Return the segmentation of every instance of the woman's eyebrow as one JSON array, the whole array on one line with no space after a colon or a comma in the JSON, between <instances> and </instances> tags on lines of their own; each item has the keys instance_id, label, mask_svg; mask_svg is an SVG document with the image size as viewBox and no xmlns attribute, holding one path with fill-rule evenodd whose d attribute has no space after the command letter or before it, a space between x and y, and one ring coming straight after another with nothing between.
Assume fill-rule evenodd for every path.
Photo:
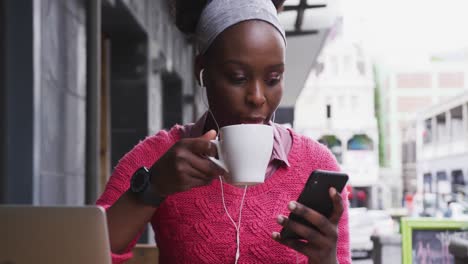
<instances>
[{"instance_id":1,"label":"woman's eyebrow","mask_svg":"<svg viewBox=\"0 0 468 264\"><path fill-rule=\"evenodd\" d=\"M234 64L244 66L249 66L249 64L243 62L238 60L233 59L230 59L226 60L222 63L223 65L228 64ZM268 65L267 68L278 68L283 67L286 65L283 63L278 63L276 64Z\"/></svg>"},{"instance_id":2,"label":"woman's eyebrow","mask_svg":"<svg viewBox=\"0 0 468 264\"><path fill-rule=\"evenodd\" d=\"M276 64L268 66L270 68L278 68L283 67L286 65L283 63L280 63Z\"/></svg>"},{"instance_id":3,"label":"woman's eyebrow","mask_svg":"<svg viewBox=\"0 0 468 264\"><path fill-rule=\"evenodd\" d=\"M246 65L248 64L241 61L233 59L229 59L222 62L224 63L221 64L235 64L242 65Z\"/></svg>"}]
</instances>

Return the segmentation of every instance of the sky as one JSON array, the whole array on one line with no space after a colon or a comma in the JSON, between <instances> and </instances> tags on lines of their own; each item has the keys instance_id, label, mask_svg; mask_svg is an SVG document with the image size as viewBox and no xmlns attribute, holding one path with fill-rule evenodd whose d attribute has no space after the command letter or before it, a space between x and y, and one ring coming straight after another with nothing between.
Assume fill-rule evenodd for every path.
<instances>
[{"instance_id":1,"label":"sky","mask_svg":"<svg viewBox=\"0 0 468 264\"><path fill-rule=\"evenodd\" d=\"M376 60L417 60L440 54L459 52L464 49L468 53L468 0L347 0L340 0L340 7L344 20L344 33L346 37L361 41L366 51Z\"/></svg>"}]
</instances>

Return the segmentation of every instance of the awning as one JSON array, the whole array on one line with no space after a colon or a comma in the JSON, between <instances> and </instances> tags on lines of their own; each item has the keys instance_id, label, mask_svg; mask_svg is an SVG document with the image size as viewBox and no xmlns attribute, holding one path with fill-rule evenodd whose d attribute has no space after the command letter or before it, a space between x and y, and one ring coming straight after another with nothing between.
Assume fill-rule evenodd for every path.
<instances>
[{"instance_id":1,"label":"awning","mask_svg":"<svg viewBox=\"0 0 468 264\"><path fill-rule=\"evenodd\" d=\"M338 5L338 0L288 0L279 14L279 20L286 32L287 38L286 62L287 68L285 76L284 91L280 107L289 107L294 108L298 97L303 88L310 73L316 63L317 58L324 45L328 36L332 32L331 28L336 24L339 10Z\"/></svg>"}]
</instances>

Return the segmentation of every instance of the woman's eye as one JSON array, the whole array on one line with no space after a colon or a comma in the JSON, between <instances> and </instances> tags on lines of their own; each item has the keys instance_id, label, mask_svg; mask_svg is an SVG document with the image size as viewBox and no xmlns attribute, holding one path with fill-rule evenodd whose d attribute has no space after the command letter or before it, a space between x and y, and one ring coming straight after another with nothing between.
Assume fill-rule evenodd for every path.
<instances>
[{"instance_id":1,"label":"woman's eye","mask_svg":"<svg viewBox=\"0 0 468 264\"><path fill-rule=\"evenodd\" d=\"M233 84L243 84L247 79L246 77L242 76L234 76L236 77L231 77L230 80Z\"/></svg>"},{"instance_id":2,"label":"woman's eye","mask_svg":"<svg viewBox=\"0 0 468 264\"><path fill-rule=\"evenodd\" d=\"M275 75L273 76L272 76L266 80L267 85L272 86L276 85L277 84L281 81L281 75Z\"/></svg>"}]
</instances>

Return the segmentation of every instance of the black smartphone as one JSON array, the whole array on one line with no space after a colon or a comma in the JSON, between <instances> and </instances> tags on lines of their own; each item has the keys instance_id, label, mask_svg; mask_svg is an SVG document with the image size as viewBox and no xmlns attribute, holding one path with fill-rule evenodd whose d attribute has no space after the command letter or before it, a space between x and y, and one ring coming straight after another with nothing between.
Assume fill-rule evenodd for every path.
<instances>
[{"instance_id":1,"label":"black smartphone","mask_svg":"<svg viewBox=\"0 0 468 264\"><path fill-rule=\"evenodd\" d=\"M310 175L302 192L296 201L314 210L328 218L330 217L333 211L333 203L329 194L329 188L334 187L338 193L341 193L349 178L347 174L338 172L319 170L315 170ZM313 225L301 217L291 212L289 219L310 227L315 228ZM290 230L283 228L281 231L281 237L286 238L301 238Z\"/></svg>"}]
</instances>

